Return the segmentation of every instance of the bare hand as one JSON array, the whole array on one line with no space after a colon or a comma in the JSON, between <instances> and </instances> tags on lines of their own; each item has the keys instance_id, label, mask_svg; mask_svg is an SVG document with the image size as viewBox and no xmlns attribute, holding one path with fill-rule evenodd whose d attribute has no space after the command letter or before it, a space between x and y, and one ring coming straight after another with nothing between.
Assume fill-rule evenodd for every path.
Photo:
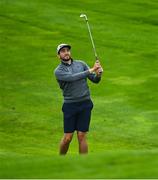
<instances>
[{"instance_id":1,"label":"bare hand","mask_svg":"<svg viewBox=\"0 0 158 180\"><path fill-rule=\"evenodd\" d=\"M95 71L97 76L101 76L101 75L103 72L103 68L101 67L100 62L99 60L96 60L96 63L94 63L100 65L100 67Z\"/></svg>"},{"instance_id":2,"label":"bare hand","mask_svg":"<svg viewBox=\"0 0 158 180\"><path fill-rule=\"evenodd\" d=\"M95 72L101 67L99 62L96 62L93 67L89 69L90 73Z\"/></svg>"},{"instance_id":3,"label":"bare hand","mask_svg":"<svg viewBox=\"0 0 158 180\"><path fill-rule=\"evenodd\" d=\"M101 76L103 72L103 68L101 66L99 69L95 71L97 76L100 77Z\"/></svg>"}]
</instances>

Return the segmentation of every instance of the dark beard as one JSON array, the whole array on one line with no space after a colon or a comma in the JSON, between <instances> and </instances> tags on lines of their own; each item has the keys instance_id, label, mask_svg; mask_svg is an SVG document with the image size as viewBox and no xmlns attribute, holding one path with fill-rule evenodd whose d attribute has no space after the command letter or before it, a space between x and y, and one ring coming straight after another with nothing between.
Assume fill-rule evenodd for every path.
<instances>
[{"instance_id":1,"label":"dark beard","mask_svg":"<svg viewBox=\"0 0 158 180\"><path fill-rule=\"evenodd\" d=\"M69 59L62 59L62 61L68 62L66 61L72 60L71 56Z\"/></svg>"}]
</instances>

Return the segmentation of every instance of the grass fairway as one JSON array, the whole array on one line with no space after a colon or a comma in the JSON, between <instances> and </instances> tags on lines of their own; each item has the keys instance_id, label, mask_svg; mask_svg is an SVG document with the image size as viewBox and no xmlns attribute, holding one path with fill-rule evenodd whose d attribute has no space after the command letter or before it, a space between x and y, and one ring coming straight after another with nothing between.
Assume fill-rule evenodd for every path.
<instances>
[{"instance_id":1,"label":"grass fairway","mask_svg":"<svg viewBox=\"0 0 158 180\"><path fill-rule=\"evenodd\" d=\"M60 0L0 0L0 121L0 178L158 178L158 135L157 131L158 127L158 88L157 84L158 80L158 0L152 0L74 0L76 1L68 0L64 1ZM78 156L78 147L76 139L74 138L67 156L62 158L58 154L58 148L59 142L63 134L61 104L62 106L62 95L53 73L54 68L58 65L59 61L56 56L56 46L60 43L64 42L72 45L72 54L75 59L81 59L86 61L89 66L93 65L94 59L92 49L85 22L78 16L82 13L87 13L99 56L104 68L104 72L102 80L100 84L96 85L89 82L89 84L94 105L90 131L88 136L89 148L89 154L86 156Z\"/></svg>"}]
</instances>

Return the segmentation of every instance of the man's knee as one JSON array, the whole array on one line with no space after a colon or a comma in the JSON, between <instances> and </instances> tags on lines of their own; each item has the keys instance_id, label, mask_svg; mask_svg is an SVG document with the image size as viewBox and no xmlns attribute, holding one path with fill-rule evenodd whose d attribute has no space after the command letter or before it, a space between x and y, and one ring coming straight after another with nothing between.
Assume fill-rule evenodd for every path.
<instances>
[{"instance_id":1,"label":"man's knee","mask_svg":"<svg viewBox=\"0 0 158 180\"><path fill-rule=\"evenodd\" d=\"M77 132L78 141L81 142L86 140L86 132Z\"/></svg>"},{"instance_id":2,"label":"man's knee","mask_svg":"<svg viewBox=\"0 0 158 180\"><path fill-rule=\"evenodd\" d=\"M73 133L65 133L63 140L64 144L69 144L71 142L73 135Z\"/></svg>"}]
</instances>

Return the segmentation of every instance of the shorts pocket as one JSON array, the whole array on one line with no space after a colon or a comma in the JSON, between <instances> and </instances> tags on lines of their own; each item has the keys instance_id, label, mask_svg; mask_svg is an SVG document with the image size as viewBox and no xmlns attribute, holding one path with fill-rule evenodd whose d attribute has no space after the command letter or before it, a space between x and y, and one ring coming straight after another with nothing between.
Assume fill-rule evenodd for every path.
<instances>
[{"instance_id":1,"label":"shorts pocket","mask_svg":"<svg viewBox=\"0 0 158 180\"><path fill-rule=\"evenodd\" d=\"M87 108L90 108L92 111L93 107L93 103L90 99L87 105Z\"/></svg>"},{"instance_id":2,"label":"shorts pocket","mask_svg":"<svg viewBox=\"0 0 158 180\"><path fill-rule=\"evenodd\" d=\"M65 103L63 103L62 108L63 113L64 111Z\"/></svg>"},{"instance_id":3,"label":"shorts pocket","mask_svg":"<svg viewBox=\"0 0 158 180\"><path fill-rule=\"evenodd\" d=\"M92 110L94 105L92 101L92 100L90 100L91 102L91 108Z\"/></svg>"}]
</instances>

